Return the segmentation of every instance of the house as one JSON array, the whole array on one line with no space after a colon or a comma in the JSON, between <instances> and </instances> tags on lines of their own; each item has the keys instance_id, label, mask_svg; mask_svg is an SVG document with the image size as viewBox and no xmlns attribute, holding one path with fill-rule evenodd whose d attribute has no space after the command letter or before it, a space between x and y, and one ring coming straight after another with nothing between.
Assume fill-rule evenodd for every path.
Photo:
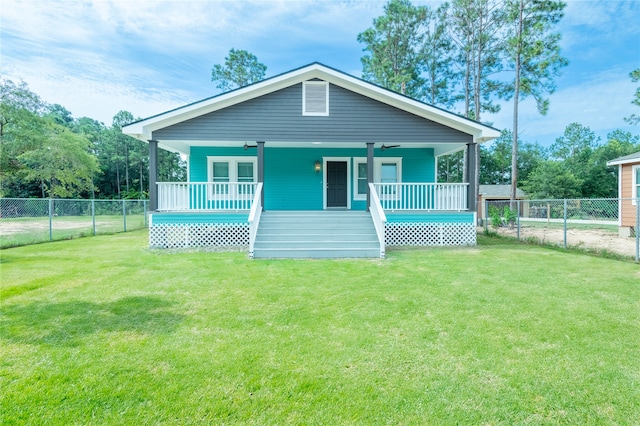
<instances>
[{"instance_id":1,"label":"house","mask_svg":"<svg viewBox=\"0 0 640 426\"><path fill-rule=\"evenodd\" d=\"M618 214L619 222L619 235L623 237L628 237L633 235L636 227L637 215L637 199L639 195L638 189L640 185L640 152L635 153L620 157L607 162L607 166L618 166L618 186L619 210Z\"/></svg>"},{"instance_id":2,"label":"house","mask_svg":"<svg viewBox=\"0 0 640 426\"><path fill-rule=\"evenodd\" d=\"M149 143L150 182L157 182L157 148L181 153L188 158L188 183L158 182L149 189L150 207L149 230L151 247L212 247L245 246L253 257L383 257L388 245L475 245L476 195L468 189L473 187L476 144L487 142L499 136L498 130L383 88L319 63L314 63L262 81L129 124L122 132ZM465 149L469 158L468 182L451 184L436 183L436 157Z\"/></svg>"},{"instance_id":3,"label":"house","mask_svg":"<svg viewBox=\"0 0 640 426\"><path fill-rule=\"evenodd\" d=\"M486 218L485 209L486 204L488 201L490 206L495 206L500 208L509 205L511 197L511 185L479 185L479 194L477 210L479 219ZM516 200L522 200L526 198L526 193L520 189L516 188Z\"/></svg>"}]
</instances>

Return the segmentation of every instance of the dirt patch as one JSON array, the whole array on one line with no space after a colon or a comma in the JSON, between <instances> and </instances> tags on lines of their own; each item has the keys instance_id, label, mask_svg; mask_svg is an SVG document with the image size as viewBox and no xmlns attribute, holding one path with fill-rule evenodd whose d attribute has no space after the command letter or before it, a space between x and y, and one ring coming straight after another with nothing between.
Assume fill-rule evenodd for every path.
<instances>
[{"instance_id":1,"label":"dirt patch","mask_svg":"<svg viewBox=\"0 0 640 426\"><path fill-rule=\"evenodd\" d=\"M48 232L49 228L49 224L48 220L36 220L32 221L0 222L0 235L7 236L19 234L23 234ZM91 228L92 222L54 222L53 226L54 230L69 230Z\"/></svg>"},{"instance_id":2,"label":"dirt patch","mask_svg":"<svg viewBox=\"0 0 640 426\"><path fill-rule=\"evenodd\" d=\"M635 257L636 249L635 238L623 238L614 233L602 230L583 230L567 229L567 245L572 247L585 248L597 250L604 250L626 256ZM528 227L525 226L520 228L520 238L525 239L531 237L535 238L544 243L551 243L563 245L564 241L564 233L563 229ZM501 227L495 230L498 234L516 238L517 232L516 228Z\"/></svg>"}]
</instances>

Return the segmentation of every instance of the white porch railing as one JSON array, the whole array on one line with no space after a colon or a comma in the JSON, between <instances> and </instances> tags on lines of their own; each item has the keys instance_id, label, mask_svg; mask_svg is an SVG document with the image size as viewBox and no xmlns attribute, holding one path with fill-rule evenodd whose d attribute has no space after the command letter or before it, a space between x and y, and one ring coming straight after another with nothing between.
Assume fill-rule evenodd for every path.
<instances>
[{"instance_id":1,"label":"white porch railing","mask_svg":"<svg viewBox=\"0 0 640 426\"><path fill-rule=\"evenodd\" d=\"M158 182L158 211L211 211L220 210L227 211L250 210L253 202L257 184L252 182L248 183L239 183L235 182L229 183L191 182L186 183L180 182Z\"/></svg>"},{"instance_id":2,"label":"white porch railing","mask_svg":"<svg viewBox=\"0 0 640 426\"><path fill-rule=\"evenodd\" d=\"M468 210L467 197L468 183L374 183L373 186L383 209L394 211L400 210L453 211Z\"/></svg>"},{"instance_id":3,"label":"white porch railing","mask_svg":"<svg viewBox=\"0 0 640 426\"><path fill-rule=\"evenodd\" d=\"M373 220L380 246L380 257L383 258L385 257L385 230L386 216L383 209L377 194L373 183L369 183L370 197L370 211L372 219Z\"/></svg>"},{"instance_id":4,"label":"white porch railing","mask_svg":"<svg viewBox=\"0 0 640 426\"><path fill-rule=\"evenodd\" d=\"M262 188L263 184L261 182L257 184L255 192L253 203L250 211L248 220L250 233L249 238L249 256L253 259L254 250L254 246L262 211L262 205L261 198Z\"/></svg>"}]
</instances>

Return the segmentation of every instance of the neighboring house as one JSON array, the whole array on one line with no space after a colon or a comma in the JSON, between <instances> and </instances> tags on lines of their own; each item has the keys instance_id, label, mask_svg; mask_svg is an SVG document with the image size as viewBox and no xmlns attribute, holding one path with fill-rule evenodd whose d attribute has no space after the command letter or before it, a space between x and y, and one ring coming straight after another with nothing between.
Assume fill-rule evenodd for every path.
<instances>
[{"instance_id":1,"label":"neighboring house","mask_svg":"<svg viewBox=\"0 0 640 426\"><path fill-rule=\"evenodd\" d=\"M638 189L640 186L640 152L635 153L620 157L607 162L607 166L618 166L618 182L619 188L618 192L619 204L619 235L625 237L632 236L636 225L637 208L636 201L639 195Z\"/></svg>"},{"instance_id":2,"label":"neighboring house","mask_svg":"<svg viewBox=\"0 0 640 426\"><path fill-rule=\"evenodd\" d=\"M511 185L479 185L479 194L477 210L478 210L478 217L481 219L487 217L485 213L485 207L487 202L490 202L489 206L495 206L501 208L509 204L511 197ZM516 187L516 199L521 200L526 198L526 193L520 189Z\"/></svg>"},{"instance_id":3,"label":"neighboring house","mask_svg":"<svg viewBox=\"0 0 640 426\"><path fill-rule=\"evenodd\" d=\"M157 182L157 147L183 154L188 158L188 183L158 183L149 187L150 207L149 233L151 247L212 247L245 246L253 257L383 257L387 245L472 245L476 243L476 197L473 192L474 182L452 184L436 183L436 157L467 149L469 169L466 176L475 177L475 146L500 136L498 130L372 84L319 63L314 63L275 77L129 124L122 131L150 144L150 182Z\"/></svg>"}]
</instances>

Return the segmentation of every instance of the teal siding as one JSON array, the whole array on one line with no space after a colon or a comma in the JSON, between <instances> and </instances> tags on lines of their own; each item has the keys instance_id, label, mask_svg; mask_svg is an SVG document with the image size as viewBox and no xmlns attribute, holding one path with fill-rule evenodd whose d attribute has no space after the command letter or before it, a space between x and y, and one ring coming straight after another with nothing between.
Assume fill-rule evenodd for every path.
<instances>
[{"instance_id":1,"label":"teal siding","mask_svg":"<svg viewBox=\"0 0 640 426\"><path fill-rule=\"evenodd\" d=\"M403 182L435 182L435 159L432 149L417 150L415 149L404 149L399 148L385 151L385 153L389 152L389 156L403 157L402 174Z\"/></svg>"},{"instance_id":2,"label":"teal siding","mask_svg":"<svg viewBox=\"0 0 640 426\"><path fill-rule=\"evenodd\" d=\"M225 214L219 213L152 213L152 225L165 224L205 224L228 223L248 223L248 214L237 214L229 213Z\"/></svg>"},{"instance_id":3,"label":"teal siding","mask_svg":"<svg viewBox=\"0 0 640 426\"><path fill-rule=\"evenodd\" d=\"M189 180L192 182L207 182L208 178L208 173L207 156L241 156L256 157L256 148L250 148L245 150L241 147L192 147L190 156L189 157ZM250 144L255 146L255 143Z\"/></svg>"},{"instance_id":4,"label":"teal siding","mask_svg":"<svg viewBox=\"0 0 640 426\"><path fill-rule=\"evenodd\" d=\"M266 210L321 210L323 206L323 172L316 173L314 169L314 161L322 161L322 157L327 154L325 150L309 148L292 149L288 148L265 149L265 179L264 186L265 196L264 201Z\"/></svg>"},{"instance_id":5,"label":"teal siding","mask_svg":"<svg viewBox=\"0 0 640 426\"><path fill-rule=\"evenodd\" d=\"M440 223L474 223L474 214L466 212L452 212L450 213L386 213L387 221L388 223L407 222Z\"/></svg>"},{"instance_id":6,"label":"teal siding","mask_svg":"<svg viewBox=\"0 0 640 426\"><path fill-rule=\"evenodd\" d=\"M266 143L265 148L265 181L264 185L266 210L321 210L323 206L323 171L316 173L313 166L316 161L322 162L323 157L357 157L364 158L367 154L367 148L326 148L322 147L298 148L272 148ZM375 157L403 157L402 174L402 182L434 182L435 170L435 160L432 148L418 149L397 148L383 151L375 149ZM193 147L189 158L190 182L204 182L208 180L207 156L256 156L256 149L245 150L240 147ZM352 160L350 166L351 196L351 209L356 210L366 210L366 201L353 199L357 183L354 178L354 164Z\"/></svg>"}]
</instances>

